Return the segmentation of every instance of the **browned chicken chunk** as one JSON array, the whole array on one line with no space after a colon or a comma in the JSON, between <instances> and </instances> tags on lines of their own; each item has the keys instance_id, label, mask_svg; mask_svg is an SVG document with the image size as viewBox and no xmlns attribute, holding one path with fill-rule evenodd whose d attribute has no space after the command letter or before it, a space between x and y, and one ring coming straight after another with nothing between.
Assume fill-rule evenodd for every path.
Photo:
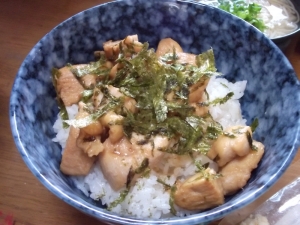
<instances>
[{"instance_id":1,"label":"browned chicken chunk","mask_svg":"<svg viewBox=\"0 0 300 225\"><path fill-rule=\"evenodd\" d=\"M107 113L100 118L101 124L105 127L109 128L109 138L111 143L114 144L121 140L121 139L124 135L123 128L123 126L119 124L117 124L118 122L123 120L123 117L120 115L118 115L112 111L111 111Z\"/></svg>"},{"instance_id":2,"label":"browned chicken chunk","mask_svg":"<svg viewBox=\"0 0 300 225\"><path fill-rule=\"evenodd\" d=\"M182 167L190 161L190 155L181 155L168 153L163 151L165 149L172 148L177 143L176 140L168 138L169 137L158 135L154 136L148 139L143 135L133 133L130 142L132 143L132 147L134 151L134 155L133 155L136 165L140 165L145 158L147 158L149 163L148 166L151 170L167 175L172 175L177 167ZM168 167L166 167L166 163L168 163Z\"/></svg>"},{"instance_id":3,"label":"browned chicken chunk","mask_svg":"<svg viewBox=\"0 0 300 225\"><path fill-rule=\"evenodd\" d=\"M127 36L125 39L116 41L112 41L110 40L108 41L103 44L103 48L105 53L106 58L110 60L115 60L120 52L120 46L121 44L123 48L132 48L129 50L136 53L140 51L141 51L143 45L138 40L138 36L136 35L129 35L131 36Z\"/></svg>"},{"instance_id":4,"label":"browned chicken chunk","mask_svg":"<svg viewBox=\"0 0 300 225\"><path fill-rule=\"evenodd\" d=\"M96 156L101 152L102 152L104 148L99 136L92 136L88 135L83 131L81 130L76 142L78 147L82 149L82 151L86 153L89 157Z\"/></svg>"},{"instance_id":5,"label":"browned chicken chunk","mask_svg":"<svg viewBox=\"0 0 300 225\"><path fill-rule=\"evenodd\" d=\"M166 39L162 39L159 43L156 51L156 55L159 57L164 55L167 53L173 53L175 49L175 51L178 58L177 59L177 61L178 63L183 64L196 65L196 55L189 53L185 53L179 44L174 40L170 38L164 38Z\"/></svg>"},{"instance_id":6,"label":"browned chicken chunk","mask_svg":"<svg viewBox=\"0 0 300 225\"><path fill-rule=\"evenodd\" d=\"M104 175L114 190L118 190L125 186L128 181L133 181L140 175L132 173L130 178L128 173L140 168L143 163L143 161L147 159L147 167L156 171L164 172L168 174L173 174L168 171L163 171L164 166L164 162L172 158L173 163L175 163L174 168L179 165L183 165L190 156L181 156L162 152L157 149L166 147L170 144L168 138L163 137L158 135L145 144L144 142L146 138L142 135L133 134L132 139L131 137L130 142L125 136L117 142L112 142L111 138L109 138L103 143L104 151L99 154L99 158L100 166ZM173 168L171 164L170 166L171 170Z\"/></svg>"},{"instance_id":7,"label":"browned chicken chunk","mask_svg":"<svg viewBox=\"0 0 300 225\"><path fill-rule=\"evenodd\" d=\"M159 57L165 55L167 53L173 53L174 49L176 52L176 53L180 53L184 51L182 49L181 47L177 42L170 38L164 38L166 39L162 39L159 43L156 51L156 55Z\"/></svg>"},{"instance_id":8,"label":"browned chicken chunk","mask_svg":"<svg viewBox=\"0 0 300 225\"><path fill-rule=\"evenodd\" d=\"M189 88L190 93L189 96L189 103L198 103L203 101L204 100L203 97L204 92L208 84L209 80L210 79L204 79L206 80L201 80L193 85Z\"/></svg>"},{"instance_id":9,"label":"browned chicken chunk","mask_svg":"<svg viewBox=\"0 0 300 225\"><path fill-rule=\"evenodd\" d=\"M212 159L216 158L217 155L218 157L216 160L219 166L221 167L225 166L225 165L236 157L239 156L244 156L248 154L251 150L251 149L252 133L251 128L248 126L234 126L227 129L226 130L226 131L228 135L223 135L219 136L212 146L211 150L208 152L208 156Z\"/></svg>"},{"instance_id":10,"label":"browned chicken chunk","mask_svg":"<svg viewBox=\"0 0 300 225\"><path fill-rule=\"evenodd\" d=\"M81 137L83 134L87 134L83 136L85 137L90 136L95 136L100 135L103 131L103 127L99 120L95 120L90 124L82 128L81 129ZM79 102L78 107L79 105L79 110L76 116L76 119L82 119L86 118L91 115L85 110L86 104L83 102Z\"/></svg>"},{"instance_id":11,"label":"browned chicken chunk","mask_svg":"<svg viewBox=\"0 0 300 225\"><path fill-rule=\"evenodd\" d=\"M62 160L60 166L61 171L65 174L70 175L87 175L89 172L96 158L92 157L90 157L85 153L82 150L82 149L77 146L76 141L79 135L80 130L71 126L65 149L62 156Z\"/></svg>"},{"instance_id":12,"label":"browned chicken chunk","mask_svg":"<svg viewBox=\"0 0 300 225\"><path fill-rule=\"evenodd\" d=\"M179 183L175 192L174 196L174 200L175 204L182 208L189 210L201 210L210 208L215 207L224 203L224 199L222 186L217 178L209 178L203 177L202 173L198 173L193 176L189 178L181 184ZM212 170L207 168L204 172L208 173L212 175L216 173Z\"/></svg>"},{"instance_id":13,"label":"browned chicken chunk","mask_svg":"<svg viewBox=\"0 0 300 225\"><path fill-rule=\"evenodd\" d=\"M89 88L93 87L96 83L96 75L92 74L88 74L84 75L81 79L82 84L87 88Z\"/></svg>"},{"instance_id":14,"label":"browned chicken chunk","mask_svg":"<svg viewBox=\"0 0 300 225\"><path fill-rule=\"evenodd\" d=\"M188 53L180 52L176 52L176 53L178 57L178 58L177 62L181 64L185 64L194 65L195 67L196 63L196 55Z\"/></svg>"},{"instance_id":15,"label":"browned chicken chunk","mask_svg":"<svg viewBox=\"0 0 300 225\"><path fill-rule=\"evenodd\" d=\"M116 57L119 53L119 44L120 44L122 40L120 40L114 41L110 40L103 43L103 50L104 48L105 55L107 59L115 59Z\"/></svg>"},{"instance_id":16,"label":"browned chicken chunk","mask_svg":"<svg viewBox=\"0 0 300 225\"><path fill-rule=\"evenodd\" d=\"M251 175L252 170L256 168L263 155L264 151L264 146L262 143L254 141L253 144L256 146L257 150L253 150L247 155L243 157L238 157L233 160L230 162L219 171L223 175L220 179L223 189L224 195L231 194L233 194L244 186L245 186L247 182Z\"/></svg>"},{"instance_id":17,"label":"browned chicken chunk","mask_svg":"<svg viewBox=\"0 0 300 225\"><path fill-rule=\"evenodd\" d=\"M133 164L133 160L132 153L131 144L126 138L122 138L118 143L114 144L111 143L110 139L108 139L103 143L104 147L104 151L99 154L99 160L100 166L104 176L107 180L112 188L117 191L126 185L129 172Z\"/></svg>"},{"instance_id":18,"label":"browned chicken chunk","mask_svg":"<svg viewBox=\"0 0 300 225\"><path fill-rule=\"evenodd\" d=\"M60 69L59 70L59 75L57 81L57 90L58 94L61 98L64 103L65 106L70 106L74 104L78 103L81 98L84 89L80 83L70 70L70 67L64 67Z\"/></svg>"}]
</instances>

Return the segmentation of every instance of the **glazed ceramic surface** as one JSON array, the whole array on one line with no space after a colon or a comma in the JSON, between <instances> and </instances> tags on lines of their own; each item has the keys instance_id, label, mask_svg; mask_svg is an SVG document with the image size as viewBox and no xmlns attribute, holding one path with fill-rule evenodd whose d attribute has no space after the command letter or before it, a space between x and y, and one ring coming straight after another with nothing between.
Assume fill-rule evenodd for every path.
<instances>
[{"instance_id":1,"label":"glazed ceramic surface","mask_svg":"<svg viewBox=\"0 0 300 225\"><path fill-rule=\"evenodd\" d=\"M35 176L52 192L59 198L83 212L107 222L127 224L203 224L217 219L252 202L274 184L290 164L299 146L299 128L300 86L291 65L278 48L268 39L254 28L243 21L217 9L195 3L184 1L158 1L129 0L114 2L100 5L75 15L55 28L36 44L24 61L19 70L11 93L10 108L10 118L13 136L18 149L25 162ZM74 64L88 62L94 60L92 51L101 49L104 41L121 39L130 34L138 34L141 42L149 42L152 47L157 46L159 40L166 37L170 37L178 41L186 52L198 53L213 48L215 55L217 68L230 81L248 80L245 96L241 100L243 114L250 124L255 118L259 118L259 126L255 133L255 138L265 144L265 154L257 169L252 174L251 178L245 187L235 195L228 197L223 205L194 215L181 218L173 217L168 219L152 220L122 217L106 210L100 203L88 199L85 195L75 188L71 179L60 172L61 149L59 145L51 141L55 135L52 127L58 112L58 107L55 99L56 95L51 79L51 68L56 67L61 67L68 63Z\"/></svg>"}]
</instances>

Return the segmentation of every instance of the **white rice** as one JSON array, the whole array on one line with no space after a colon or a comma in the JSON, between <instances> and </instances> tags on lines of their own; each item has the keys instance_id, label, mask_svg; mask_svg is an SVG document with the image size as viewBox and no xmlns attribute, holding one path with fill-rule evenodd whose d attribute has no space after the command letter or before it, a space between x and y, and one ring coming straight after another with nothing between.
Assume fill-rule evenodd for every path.
<instances>
[{"instance_id":1,"label":"white rice","mask_svg":"<svg viewBox=\"0 0 300 225\"><path fill-rule=\"evenodd\" d=\"M228 94L229 92L233 92L234 94L232 98L224 104L215 106L210 106L209 109L210 112L215 121L218 121L223 127L223 129L235 125L246 125L246 120L242 118L241 109L240 105L239 100L243 95L246 87L247 81L239 81L235 83L231 83L224 78L220 78L212 77L206 89L209 95L209 101L212 101L217 98L222 98Z\"/></svg>"},{"instance_id":2,"label":"white rice","mask_svg":"<svg viewBox=\"0 0 300 225\"><path fill-rule=\"evenodd\" d=\"M138 179L136 184L130 190L124 201L110 210L120 214L133 216L139 218L160 218L170 216L170 206L169 201L170 197L168 192L166 192L163 185L157 181L158 177L166 183L172 186L178 178L184 179L194 174L196 167L191 160L187 160L184 166L176 168L172 176L163 176L151 171L150 176ZM246 125L246 120L242 118L239 100L243 95L246 85L246 81L242 81L234 83L229 82L223 78L211 78L207 87L207 91L209 95L209 101L226 96L230 92L234 92L234 96L224 104L215 106L210 106L209 110L213 118L220 123L224 129L233 125ZM100 166L96 163L87 176L73 176L74 182L83 193L93 199L102 201L102 204L110 205L115 200L119 197L121 190L117 192L112 189L100 170ZM58 118L54 125L54 130L57 134L53 141L59 142L63 150L68 136L69 129L63 129L62 124L62 120L58 114ZM67 108L70 119L74 118L78 110L77 104ZM205 155L198 159L203 163L211 162L210 167L216 170L217 168L216 164L212 162ZM184 216L193 213L179 208L175 206L177 212L177 216ZM177 162L173 162L171 157L165 165L167 167L162 170L168 170L168 167Z\"/></svg>"},{"instance_id":3,"label":"white rice","mask_svg":"<svg viewBox=\"0 0 300 225\"><path fill-rule=\"evenodd\" d=\"M57 115L57 119L55 122L53 126L54 132L56 133L56 137L54 138L53 139L54 142L58 142L61 145L62 149L63 150L64 150L69 133L70 128L63 129L63 122L60 116L60 114ZM78 105L71 105L73 106L66 107L66 109L68 113L69 119L74 119L76 115L78 112ZM62 152L63 154L63 151Z\"/></svg>"}]
</instances>

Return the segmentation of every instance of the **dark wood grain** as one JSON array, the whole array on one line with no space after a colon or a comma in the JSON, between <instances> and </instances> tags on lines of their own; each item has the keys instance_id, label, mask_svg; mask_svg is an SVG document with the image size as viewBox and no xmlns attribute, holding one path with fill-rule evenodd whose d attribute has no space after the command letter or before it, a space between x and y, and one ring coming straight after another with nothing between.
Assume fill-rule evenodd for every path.
<instances>
[{"instance_id":1,"label":"dark wood grain","mask_svg":"<svg viewBox=\"0 0 300 225\"><path fill-rule=\"evenodd\" d=\"M0 84L0 120L1 126L0 147L1 151L0 160L0 224L8 225L12 220L15 224L42 225L56 225L60 224L81 225L85 224L94 225L103 223L82 213L60 200L50 192L36 179L23 162L14 144L11 133L8 116L10 91L16 74L20 65L30 50L44 35L61 22L73 15L85 9L92 7L106 1L86 0L88 1L74 0L1 0L0 5Z\"/></svg>"},{"instance_id":2,"label":"dark wood grain","mask_svg":"<svg viewBox=\"0 0 300 225\"><path fill-rule=\"evenodd\" d=\"M31 173L22 160L15 146L11 133L9 121L9 98L14 79L20 65L32 47L48 32L58 24L73 15L83 10L104 2L106 1L86 0L0 0L0 124L1 128L0 145L0 224L11 225L11 224L20 225L82 225L86 224L93 225L98 225L102 223L84 214L73 208L59 199L51 193L43 186L39 182ZM297 72L300 76L300 52L296 51L298 38L295 38L291 46L286 52L286 54ZM285 177L300 175L299 170L291 170L286 173ZM279 181L277 185L280 186L287 181ZM300 158L299 153L295 159Z\"/></svg>"}]
</instances>

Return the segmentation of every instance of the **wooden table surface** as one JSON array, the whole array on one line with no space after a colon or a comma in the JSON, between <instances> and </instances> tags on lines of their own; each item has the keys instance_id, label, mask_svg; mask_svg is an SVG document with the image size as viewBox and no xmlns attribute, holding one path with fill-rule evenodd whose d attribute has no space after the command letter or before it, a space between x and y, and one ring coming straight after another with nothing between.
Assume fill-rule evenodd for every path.
<instances>
[{"instance_id":1,"label":"wooden table surface","mask_svg":"<svg viewBox=\"0 0 300 225\"><path fill-rule=\"evenodd\" d=\"M102 224L99 221L83 214L65 203L59 199L46 189L33 175L26 166L18 152L15 146L11 133L8 114L10 93L14 80L16 74L22 62L32 47L49 31L58 24L73 15L83 10L104 2L106 0L87 0L83 1L79 0L0 0L0 116L0 124L1 128L0 143L0 225L53 225L82 225L87 224L91 225ZM245 210L249 212L257 205L281 187L300 175L300 153L298 153L291 166L283 176L269 192ZM285 53L300 77L300 46L299 37L295 37Z\"/></svg>"}]
</instances>

